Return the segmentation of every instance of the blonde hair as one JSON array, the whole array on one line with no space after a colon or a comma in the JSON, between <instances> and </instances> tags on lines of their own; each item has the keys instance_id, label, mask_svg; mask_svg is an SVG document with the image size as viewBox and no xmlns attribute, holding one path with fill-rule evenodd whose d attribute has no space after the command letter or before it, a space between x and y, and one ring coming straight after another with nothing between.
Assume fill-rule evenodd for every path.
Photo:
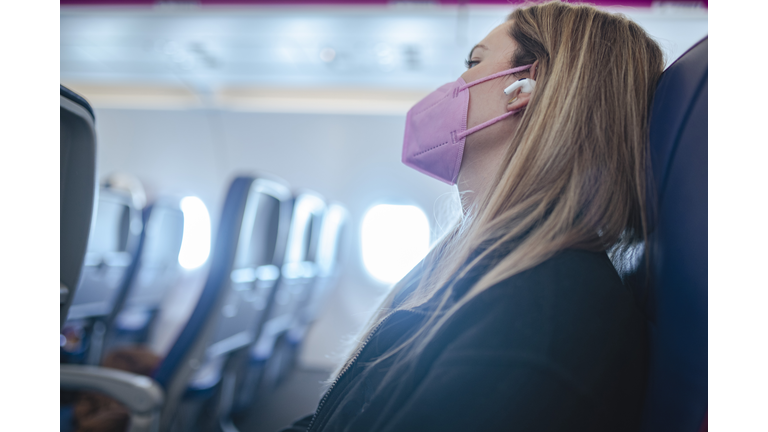
<instances>
[{"instance_id":1,"label":"blonde hair","mask_svg":"<svg viewBox=\"0 0 768 432\"><path fill-rule=\"evenodd\" d=\"M512 23L509 34L520 47L511 60L511 67L538 62L536 92L522 115L517 132L509 138L500 168L495 177L496 187L481 193L456 226L436 244L421 265L422 272L413 271L395 286L368 323L363 336L367 335L392 311L418 307L438 295L438 310L415 335L377 360L381 361L411 345L408 355L418 356L440 327L461 307L482 292L512 276L538 265L562 250L572 248L594 251L621 251L643 240L646 232L646 185L648 116L656 84L664 68L663 55L657 43L638 25L622 15L604 12L592 6L550 2L516 9L507 19ZM480 278L455 304L447 304L456 283L482 261L486 264L492 261ZM406 285L417 282L415 290L398 305L393 306L393 299ZM365 337L360 337L352 355L359 350Z\"/></svg>"}]
</instances>

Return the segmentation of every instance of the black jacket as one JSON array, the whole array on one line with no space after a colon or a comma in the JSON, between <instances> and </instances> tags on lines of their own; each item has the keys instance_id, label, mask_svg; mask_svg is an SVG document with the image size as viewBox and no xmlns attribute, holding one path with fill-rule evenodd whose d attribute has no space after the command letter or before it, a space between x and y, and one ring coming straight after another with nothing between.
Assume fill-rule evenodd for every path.
<instances>
[{"instance_id":1,"label":"black jacket","mask_svg":"<svg viewBox=\"0 0 768 432\"><path fill-rule=\"evenodd\" d=\"M625 431L638 429L645 383L647 345L644 320L605 253L567 250L529 270L509 278L482 293L458 310L438 332L415 361L403 361L404 352L371 367L370 362L414 333L430 314L429 304L412 311L396 311L376 330L353 364L327 392L314 415L303 418L282 432L315 431L572 431ZM458 296L477 280L478 274L456 284Z\"/></svg>"}]
</instances>

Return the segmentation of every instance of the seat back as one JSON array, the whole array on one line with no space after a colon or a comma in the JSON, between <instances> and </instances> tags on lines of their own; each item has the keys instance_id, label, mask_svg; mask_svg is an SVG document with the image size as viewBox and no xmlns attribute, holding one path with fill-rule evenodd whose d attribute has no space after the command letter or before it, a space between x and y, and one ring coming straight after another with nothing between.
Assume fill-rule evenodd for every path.
<instances>
[{"instance_id":1,"label":"seat back","mask_svg":"<svg viewBox=\"0 0 768 432\"><path fill-rule=\"evenodd\" d=\"M132 197L124 192L102 187L99 191L98 203L95 218L89 239L80 279L63 331L65 342L62 348L62 361L69 363L79 363L84 361L90 364L96 364L100 362L107 330L123 303L135 266L141 240L142 226L140 210L134 207Z\"/></svg>"},{"instance_id":2,"label":"seat back","mask_svg":"<svg viewBox=\"0 0 768 432\"><path fill-rule=\"evenodd\" d=\"M306 304L311 294L317 271L317 247L326 206L322 197L312 191L302 191L293 198L291 222L281 273L281 278L276 288L275 297L268 311L268 317L259 334L259 338L252 350L252 358L257 361L267 360L271 356L276 340L298 324L301 307Z\"/></svg>"},{"instance_id":3,"label":"seat back","mask_svg":"<svg viewBox=\"0 0 768 432\"><path fill-rule=\"evenodd\" d=\"M162 431L168 427L188 386L215 386L220 379L227 356L240 349L248 347L254 340L260 318L264 313L279 275L279 265L282 258L281 239L287 235L287 223L280 223L290 203L290 193L288 187L278 180L245 176L236 178L230 185L222 212L212 253L209 275L194 310L174 344L154 375L155 380L166 389L166 401L161 422Z\"/></svg>"},{"instance_id":4,"label":"seat back","mask_svg":"<svg viewBox=\"0 0 768 432\"><path fill-rule=\"evenodd\" d=\"M144 209L142 217L144 226L142 246L138 255L136 268L122 309L117 316L111 333L113 345L132 343L147 343L153 323L166 296L178 282L181 273L181 269L178 258L182 242L184 226L184 216L178 199L162 196Z\"/></svg>"},{"instance_id":5,"label":"seat back","mask_svg":"<svg viewBox=\"0 0 768 432\"><path fill-rule=\"evenodd\" d=\"M655 194L652 222L647 246L650 259L650 284L647 292L650 339L649 377L643 423L643 431L697 432L706 420L708 389L707 373L708 303L707 257L708 241L707 199L708 99L708 46L706 37L688 51L664 72L656 91L650 119L650 146L653 180L649 189Z\"/></svg>"},{"instance_id":6,"label":"seat back","mask_svg":"<svg viewBox=\"0 0 768 432\"><path fill-rule=\"evenodd\" d=\"M248 348L255 342L275 297L275 290L280 280L280 271L290 224L291 195L288 187L276 181L256 177L252 182L244 211L243 220L234 261L227 283L228 292L222 308L222 312L207 350L203 367L190 386L199 389L208 389L219 382L227 356L239 350Z\"/></svg>"},{"instance_id":7,"label":"seat back","mask_svg":"<svg viewBox=\"0 0 768 432\"><path fill-rule=\"evenodd\" d=\"M123 288L122 284L129 268L138 251L139 238L141 234L142 226L140 209L134 208L131 197L125 193L101 187L99 193L96 216L89 240L80 283L69 312L68 320L107 316L113 311Z\"/></svg>"},{"instance_id":8,"label":"seat back","mask_svg":"<svg viewBox=\"0 0 768 432\"><path fill-rule=\"evenodd\" d=\"M97 191L96 172L96 142L93 111L87 101L62 85L60 91L60 329L64 323L77 288L88 242Z\"/></svg>"},{"instance_id":9,"label":"seat back","mask_svg":"<svg viewBox=\"0 0 768 432\"><path fill-rule=\"evenodd\" d=\"M313 286L306 300L299 313L298 323L290 333L290 340L292 344L299 344L303 339L309 327L318 315L326 300L330 291L336 283L338 275L340 251L344 243L344 234L348 219L348 213L344 207L337 203L332 203L328 207L324 215L319 235L315 260L317 272Z\"/></svg>"}]
</instances>

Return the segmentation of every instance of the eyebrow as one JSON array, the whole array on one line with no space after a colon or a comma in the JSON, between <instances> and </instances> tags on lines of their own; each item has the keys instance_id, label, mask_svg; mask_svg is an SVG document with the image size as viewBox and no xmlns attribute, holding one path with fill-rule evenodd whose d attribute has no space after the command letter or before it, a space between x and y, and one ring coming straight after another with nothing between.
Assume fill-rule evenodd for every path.
<instances>
[{"instance_id":1,"label":"eyebrow","mask_svg":"<svg viewBox=\"0 0 768 432\"><path fill-rule=\"evenodd\" d=\"M488 47L482 44L477 44L471 49L468 58L470 58L471 59L476 48L482 48L486 50L488 50Z\"/></svg>"}]
</instances>

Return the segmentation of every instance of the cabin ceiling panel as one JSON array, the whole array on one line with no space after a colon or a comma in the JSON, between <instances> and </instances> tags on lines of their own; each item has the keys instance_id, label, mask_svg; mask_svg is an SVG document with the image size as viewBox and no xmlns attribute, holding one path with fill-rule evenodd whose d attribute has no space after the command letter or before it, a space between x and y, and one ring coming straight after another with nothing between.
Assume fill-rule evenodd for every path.
<instances>
[{"instance_id":1,"label":"cabin ceiling panel","mask_svg":"<svg viewBox=\"0 0 768 432\"><path fill-rule=\"evenodd\" d=\"M208 101L221 100L214 95L227 89L247 87L385 89L424 92L456 79L464 70L463 61L472 46L485 36L488 31L503 21L511 10L508 6L455 7L432 5L410 6L328 7L202 7L166 5L162 7L62 7L60 17L60 73L62 83L75 88L106 86L110 88L144 86L181 86L198 95L203 107ZM621 9L657 37L671 60L708 32L706 9L668 8Z\"/></svg>"}]
</instances>

